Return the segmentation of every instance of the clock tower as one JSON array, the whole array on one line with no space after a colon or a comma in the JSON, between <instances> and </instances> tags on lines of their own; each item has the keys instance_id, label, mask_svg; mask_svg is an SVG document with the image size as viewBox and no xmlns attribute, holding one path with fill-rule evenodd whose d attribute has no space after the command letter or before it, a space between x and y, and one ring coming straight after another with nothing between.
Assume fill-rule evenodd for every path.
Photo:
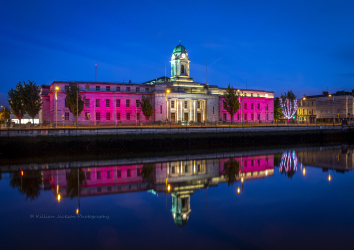
<instances>
[{"instance_id":1,"label":"clock tower","mask_svg":"<svg viewBox=\"0 0 354 250\"><path fill-rule=\"evenodd\" d=\"M193 82L193 78L190 78L189 63L190 63L188 54L186 49L183 45L179 44L174 48L171 59L171 81L182 81Z\"/></svg>"}]
</instances>

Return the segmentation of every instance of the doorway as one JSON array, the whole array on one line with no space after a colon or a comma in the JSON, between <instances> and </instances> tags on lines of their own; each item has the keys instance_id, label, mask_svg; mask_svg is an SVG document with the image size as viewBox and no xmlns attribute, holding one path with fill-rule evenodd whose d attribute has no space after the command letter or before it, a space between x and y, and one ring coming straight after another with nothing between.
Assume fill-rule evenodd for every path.
<instances>
[{"instance_id":1,"label":"doorway","mask_svg":"<svg viewBox=\"0 0 354 250\"><path fill-rule=\"evenodd\" d=\"M171 121L174 122L175 122L175 113L171 113Z\"/></svg>"},{"instance_id":2,"label":"doorway","mask_svg":"<svg viewBox=\"0 0 354 250\"><path fill-rule=\"evenodd\" d=\"M188 120L188 113L184 113L184 121L187 122L188 122L189 118Z\"/></svg>"},{"instance_id":3,"label":"doorway","mask_svg":"<svg viewBox=\"0 0 354 250\"><path fill-rule=\"evenodd\" d=\"M201 113L198 113L197 116L197 122L201 122Z\"/></svg>"}]
</instances>

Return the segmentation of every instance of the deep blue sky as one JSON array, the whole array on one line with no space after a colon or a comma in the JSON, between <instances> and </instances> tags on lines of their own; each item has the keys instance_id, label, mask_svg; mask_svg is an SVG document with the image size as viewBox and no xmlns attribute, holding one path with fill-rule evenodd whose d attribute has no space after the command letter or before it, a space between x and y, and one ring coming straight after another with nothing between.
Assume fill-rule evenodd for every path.
<instances>
[{"instance_id":1,"label":"deep blue sky","mask_svg":"<svg viewBox=\"0 0 354 250\"><path fill-rule=\"evenodd\" d=\"M173 48L178 44L179 40L188 50L191 62L190 72L195 81L205 82L205 64L208 60L208 83L226 87L229 82L236 88L245 88L245 78L248 83L248 88L270 90L277 95L284 91L291 90L298 96L316 94L328 88L330 92L341 90L351 91L354 87L354 1L235 1L77 1L21 1L14 0L2 2L0 10L0 105L4 103L6 92L20 81L31 80L40 84L49 84L55 80L94 80L95 74L94 63L98 63L98 81L118 82L131 80L137 84L164 75L164 63L167 58L167 76L171 76L169 62Z\"/></svg>"}]
</instances>

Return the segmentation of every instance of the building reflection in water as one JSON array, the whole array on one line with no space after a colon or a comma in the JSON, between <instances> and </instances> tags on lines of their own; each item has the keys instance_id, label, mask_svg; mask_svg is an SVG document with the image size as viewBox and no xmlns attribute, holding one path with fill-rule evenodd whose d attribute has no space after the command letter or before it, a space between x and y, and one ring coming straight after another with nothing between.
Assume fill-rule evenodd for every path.
<instances>
[{"instance_id":1,"label":"building reflection in water","mask_svg":"<svg viewBox=\"0 0 354 250\"><path fill-rule=\"evenodd\" d=\"M135 192L153 189L156 193L170 193L172 197L172 206L171 213L176 225L183 227L187 222L191 213L190 200L194 192L198 190L216 186L220 183L228 182L230 186L235 182L256 179L274 175L274 155L258 155L254 156L238 157L218 159L195 160L164 162L147 164L112 166L75 169L47 170L42 171L43 177L43 186L45 190L51 189L54 195L62 200L69 197L71 198L78 197ZM230 171L235 174L230 183L230 177L225 167L231 159L237 162L239 167L236 171Z\"/></svg>"},{"instance_id":2,"label":"building reflection in water","mask_svg":"<svg viewBox=\"0 0 354 250\"><path fill-rule=\"evenodd\" d=\"M191 197L195 191L217 186L221 183L226 183L230 186L236 183L240 184L237 188L238 193L243 191L243 182L274 175L274 154L263 154L261 155L208 159L185 160L129 165L108 165L110 161L103 163L109 166L63 169L51 169L39 171L27 170L10 173L10 185L31 200L36 199L40 194L40 190L51 190L58 201L63 202L66 198L78 199L78 207L75 212L80 213L80 197L147 191L159 193L170 193L172 200L171 214L176 225L183 227L187 222L192 212L191 203ZM353 149L338 148L317 148L300 150L296 152L292 150L283 152L279 165L281 174L285 174L290 178L297 170L297 164L301 162L301 170L304 175L307 167L320 167L325 172L332 170L328 179L333 180L335 171L341 173L353 169L354 158Z\"/></svg>"}]
</instances>

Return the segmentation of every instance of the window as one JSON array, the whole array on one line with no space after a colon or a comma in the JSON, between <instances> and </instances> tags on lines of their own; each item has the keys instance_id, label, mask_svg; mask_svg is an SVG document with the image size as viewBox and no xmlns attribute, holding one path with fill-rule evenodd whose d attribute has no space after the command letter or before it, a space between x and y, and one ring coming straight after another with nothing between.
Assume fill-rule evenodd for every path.
<instances>
[{"instance_id":1,"label":"window","mask_svg":"<svg viewBox=\"0 0 354 250\"><path fill-rule=\"evenodd\" d=\"M253 97L253 93L251 93L251 97Z\"/></svg>"},{"instance_id":2,"label":"window","mask_svg":"<svg viewBox=\"0 0 354 250\"><path fill-rule=\"evenodd\" d=\"M254 161L252 159L251 161L251 167L255 166L254 165Z\"/></svg>"},{"instance_id":3,"label":"window","mask_svg":"<svg viewBox=\"0 0 354 250\"><path fill-rule=\"evenodd\" d=\"M107 188L107 191L111 191L112 189L111 185L110 187L109 185Z\"/></svg>"},{"instance_id":4,"label":"window","mask_svg":"<svg viewBox=\"0 0 354 250\"><path fill-rule=\"evenodd\" d=\"M251 104L251 110L255 109L254 108L254 104L252 102Z\"/></svg>"},{"instance_id":5,"label":"window","mask_svg":"<svg viewBox=\"0 0 354 250\"><path fill-rule=\"evenodd\" d=\"M266 106L266 111L268 111L268 103Z\"/></svg>"},{"instance_id":6,"label":"window","mask_svg":"<svg viewBox=\"0 0 354 250\"><path fill-rule=\"evenodd\" d=\"M160 114L162 114L162 105L160 105Z\"/></svg>"},{"instance_id":7,"label":"window","mask_svg":"<svg viewBox=\"0 0 354 250\"><path fill-rule=\"evenodd\" d=\"M126 100L126 107L129 108L130 106L130 100Z\"/></svg>"},{"instance_id":8,"label":"window","mask_svg":"<svg viewBox=\"0 0 354 250\"><path fill-rule=\"evenodd\" d=\"M111 113L106 113L106 120L109 121L111 116Z\"/></svg>"},{"instance_id":9,"label":"window","mask_svg":"<svg viewBox=\"0 0 354 250\"><path fill-rule=\"evenodd\" d=\"M260 159L257 160L257 165L260 166Z\"/></svg>"},{"instance_id":10,"label":"window","mask_svg":"<svg viewBox=\"0 0 354 250\"><path fill-rule=\"evenodd\" d=\"M120 91L120 87L116 87L116 91Z\"/></svg>"},{"instance_id":11,"label":"window","mask_svg":"<svg viewBox=\"0 0 354 250\"><path fill-rule=\"evenodd\" d=\"M84 103L85 101L85 106L86 108L90 107L90 99L85 99Z\"/></svg>"},{"instance_id":12,"label":"window","mask_svg":"<svg viewBox=\"0 0 354 250\"><path fill-rule=\"evenodd\" d=\"M100 107L100 100L98 99L96 99L96 107Z\"/></svg>"},{"instance_id":13,"label":"window","mask_svg":"<svg viewBox=\"0 0 354 250\"><path fill-rule=\"evenodd\" d=\"M136 87L136 92L140 92L140 88L138 87Z\"/></svg>"},{"instance_id":14,"label":"window","mask_svg":"<svg viewBox=\"0 0 354 250\"><path fill-rule=\"evenodd\" d=\"M100 91L100 86L96 86L96 91Z\"/></svg>"},{"instance_id":15,"label":"window","mask_svg":"<svg viewBox=\"0 0 354 250\"><path fill-rule=\"evenodd\" d=\"M184 74L184 65L181 65L181 74Z\"/></svg>"},{"instance_id":16,"label":"window","mask_svg":"<svg viewBox=\"0 0 354 250\"><path fill-rule=\"evenodd\" d=\"M137 176L140 176L141 174L141 169L139 167L137 170Z\"/></svg>"},{"instance_id":17,"label":"window","mask_svg":"<svg viewBox=\"0 0 354 250\"><path fill-rule=\"evenodd\" d=\"M136 108L139 108L140 106L139 107L140 101L138 100L136 100Z\"/></svg>"},{"instance_id":18,"label":"window","mask_svg":"<svg viewBox=\"0 0 354 250\"><path fill-rule=\"evenodd\" d=\"M69 113L67 111L65 114L65 120L68 121L69 119Z\"/></svg>"},{"instance_id":19,"label":"window","mask_svg":"<svg viewBox=\"0 0 354 250\"><path fill-rule=\"evenodd\" d=\"M251 114L251 119L253 122L254 118L254 114Z\"/></svg>"},{"instance_id":20,"label":"window","mask_svg":"<svg viewBox=\"0 0 354 250\"><path fill-rule=\"evenodd\" d=\"M213 107L213 115L214 113L214 105Z\"/></svg>"},{"instance_id":21,"label":"window","mask_svg":"<svg viewBox=\"0 0 354 250\"><path fill-rule=\"evenodd\" d=\"M149 92L149 88L145 88L145 92Z\"/></svg>"},{"instance_id":22,"label":"window","mask_svg":"<svg viewBox=\"0 0 354 250\"><path fill-rule=\"evenodd\" d=\"M126 113L126 120L128 120L129 122L130 118L130 113Z\"/></svg>"},{"instance_id":23,"label":"window","mask_svg":"<svg viewBox=\"0 0 354 250\"><path fill-rule=\"evenodd\" d=\"M260 120L260 114L257 114L257 120Z\"/></svg>"},{"instance_id":24,"label":"window","mask_svg":"<svg viewBox=\"0 0 354 250\"><path fill-rule=\"evenodd\" d=\"M101 171L97 171L97 179L101 179Z\"/></svg>"},{"instance_id":25,"label":"window","mask_svg":"<svg viewBox=\"0 0 354 250\"><path fill-rule=\"evenodd\" d=\"M174 106L175 103L172 99L171 102L171 108L175 108L175 104Z\"/></svg>"},{"instance_id":26,"label":"window","mask_svg":"<svg viewBox=\"0 0 354 250\"><path fill-rule=\"evenodd\" d=\"M184 101L184 108L188 109L186 108L188 108L188 102L186 101Z\"/></svg>"},{"instance_id":27,"label":"window","mask_svg":"<svg viewBox=\"0 0 354 250\"><path fill-rule=\"evenodd\" d=\"M109 99L106 99L106 107L110 107L110 103Z\"/></svg>"},{"instance_id":28,"label":"window","mask_svg":"<svg viewBox=\"0 0 354 250\"><path fill-rule=\"evenodd\" d=\"M85 115L85 120L89 120L90 114L91 113L86 112Z\"/></svg>"},{"instance_id":29,"label":"window","mask_svg":"<svg viewBox=\"0 0 354 250\"><path fill-rule=\"evenodd\" d=\"M107 171L107 178L111 178L111 171Z\"/></svg>"},{"instance_id":30,"label":"window","mask_svg":"<svg viewBox=\"0 0 354 250\"><path fill-rule=\"evenodd\" d=\"M120 178L121 176L121 170L117 170L117 177Z\"/></svg>"},{"instance_id":31,"label":"window","mask_svg":"<svg viewBox=\"0 0 354 250\"><path fill-rule=\"evenodd\" d=\"M258 103L257 106L257 110L260 110L260 103Z\"/></svg>"},{"instance_id":32,"label":"window","mask_svg":"<svg viewBox=\"0 0 354 250\"><path fill-rule=\"evenodd\" d=\"M126 91L129 92L130 92L130 87L126 87Z\"/></svg>"},{"instance_id":33,"label":"window","mask_svg":"<svg viewBox=\"0 0 354 250\"><path fill-rule=\"evenodd\" d=\"M140 113L137 113L137 118L136 116L138 122L140 119Z\"/></svg>"},{"instance_id":34,"label":"window","mask_svg":"<svg viewBox=\"0 0 354 250\"><path fill-rule=\"evenodd\" d=\"M260 95L261 94L257 93L257 97L260 97Z\"/></svg>"},{"instance_id":35,"label":"window","mask_svg":"<svg viewBox=\"0 0 354 250\"><path fill-rule=\"evenodd\" d=\"M101 192L101 187L97 187L97 192Z\"/></svg>"},{"instance_id":36,"label":"window","mask_svg":"<svg viewBox=\"0 0 354 250\"><path fill-rule=\"evenodd\" d=\"M268 114L266 114L266 119L268 122Z\"/></svg>"},{"instance_id":37,"label":"window","mask_svg":"<svg viewBox=\"0 0 354 250\"><path fill-rule=\"evenodd\" d=\"M311 113L313 116L314 112L313 114L313 109L312 109Z\"/></svg>"},{"instance_id":38,"label":"window","mask_svg":"<svg viewBox=\"0 0 354 250\"><path fill-rule=\"evenodd\" d=\"M245 167L247 167L247 161L245 161L244 164Z\"/></svg>"},{"instance_id":39,"label":"window","mask_svg":"<svg viewBox=\"0 0 354 250\"><path fill-rule=\"evenodd\" d=\"M91 180L91 172L86 172L86 180Z\"/></svg>"},{"instance_id":40,"label":"window","mask_svg":"<svg viewBox=\"0 0 354 250\"><path fill-rule=\"evenodd\" d=\"M247 103L244 103L244 109L247 109Z\"/></svg>"},{"instance_id":41,"label":"window","mask_svg":"<svg viewBox=\"0 0 354 250\"><path fill-rule=\"evenodd\" d=\"M110 86L106 86L106 91L110 91Z\"/></svg>"},{"instance_id":42,"label":"window","mask_svg":"<svg viewBox=\"0 0 354 250\"><path fill-rule=\"evenodd\" d=\"M116 107L119 108L120 108L120 99L116 100Z\"/></svg>"},{"instance_id":43,"label":"window","mask_svg":"<svg viewBox=\"0 0 354 250\"><path fill-rule=\"evenodd\" d=\"M225 112L223 115L223 119L225 122L227 118L227 114Z\"/></svg>"},{"instance_id":44,"label":"window","mask_svg":"<svg viewBox=\"0 0 354 250\"><path fill-rule=\"evenodd\" d=\"M240 113L238 113L237 118L239 121L240 119Z\"/></svg>"},{"instance_id":45,"label":"window","mask_svg":"<svg viewBox=\"0 0 354 250\"><path fill-rule=\"evenodd\" d=\"M185 170L186 174L188 171L188 167L189 166L185 165Z\"/></svg>"},{"instance_id":46,"label":"window","mask_svg":"<svg viewBox=\"0 0 354 250\"><path fill-rule=\"evenodd\" d=\"M312 105L313 107L313 103L312 101Z\"/></svg>"},{"instance_id":47,"label":"window","mask_svg":"<svg viewBox=\"0 0 354 250\"><path fill-rule=\"evenodd\" d=\"M131 170L129 168L127 171L127 177L131 177Z\"/></svg>"},{"instance_id":48,"label":"window","mask_svg":"<svg viewBox=\"0 0 354 250\"><path fill-rule=\"evenodd\" d=\"M197 101L197 108L200 109L201 107L201 102L199 101Z\"/></svg>"},{"instance_id":49,"label":"window","mask_svg":"<svg viewBox=\"0 0 354 250\"><path fill-rule=\"evenodd\" d=\"M117 119L118 121L122 119L121 118L120 113L117 113Z\"/></svg>"},{"instance_id":50,"label":"window","mask_svg":"<svg viewBox=\"0 0 354 250\"><path fill-rule=\"evenodd\" d=\"M171 173L174 174L175 174L175 167L172 167L171 169Z\"/></svg>"},{"instance_id":51,"label":"window","mask_svg":"<svg viewBox=\"0 0 354 250\"><path fill-rule=\"evenodd\" d=\"M85 87L85 91L88 91L89 89L89 85L86 85Z\"/></svg>"},{"instance_id":52,"label":"window","mask_svg":"<svg viewBox=\"0 0 354 250\"><path fill-rule=\"evenodd\" d=\"M100 113L97 112L96 115L96 121L100 121Z\"/></svg>"},{"instance_id":53,"label":"window","mask_svg":"<svg viewBox=\"0 0 354 250\"><path fill-rule=\"evenodd\" d=\"M201 167L199 163L197 167L197 172L200 172L201 171Z\"/></svg>"},{"instance_id":54,"label":"window","mask_svg":"<svg viewBox=\"0 0 354 250\"><path fill-rule=\"evenodd\" d=\"M244 96L247 96L247 93L244 93Z\"/></svg>"},{"instance_id":55,"label":"window","mask_svg":"<svg viewBox=\"0 0 354 250\"><path fill-rule=\"evenodd\" d=\"M247 114L244 115L244 119L246 122L247 118Z\"/></svg>"},{"instance_id":56,"label":"window","mask_svg":"<svg viewBox=\"0 0 354 250\"><path fill-rule=\"evenodd\" d=\"M68 107L67 103L67 99L65 97L65 107L67 108Z\"/></svg>"}]
</instances>

